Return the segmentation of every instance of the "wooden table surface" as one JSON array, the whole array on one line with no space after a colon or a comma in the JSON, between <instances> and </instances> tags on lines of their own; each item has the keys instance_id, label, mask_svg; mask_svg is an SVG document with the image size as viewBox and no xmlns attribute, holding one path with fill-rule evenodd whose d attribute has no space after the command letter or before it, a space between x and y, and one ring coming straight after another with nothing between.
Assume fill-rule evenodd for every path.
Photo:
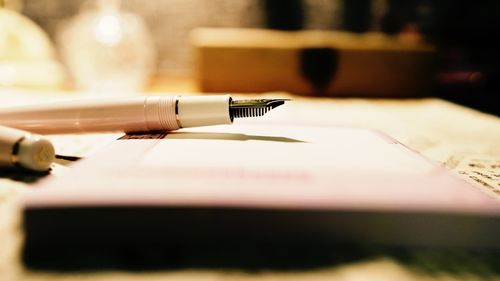
<instances>
[{"instance_id":1,"label":"wooden table surface","mask_svg":"<svg viewBox=\"0 0 500 281\"><path fill-rule=\"evenodd\" d=\"M378 129L394 137L413 149L434 160L442 163L477 188L500 199L500 118L437 99L384 100L350 99L329 99L298 97L283 93L269 93L257 96L289 97L294 100L272 117L277 120L304 123L338 124ZM445 280L480 280L484 278L500 279L500 259L498 253L475 253L447 251L417 250L407 253L405 260L380 252L370 256L315 269L278 271L274 270L212 269L188 269L151 272L126 272L110 271L65 273L57 272L35 272L23 269L19 260L19 251L22 240L22 232L20 228L20 209L17 200L36 178L17 173L0 172L0 280L69 280L259 280ZM117 136L116 135L61 136L52 136L58 153L83 156L97 146ZM0 90L0 100L6 102L26 100L33 96L44 100L45 93L11 90ZM53 172L56 176L71 168L64 163L56 163ZM57 93L48 96L65 95Z\"/></svg>"}]
</instances>

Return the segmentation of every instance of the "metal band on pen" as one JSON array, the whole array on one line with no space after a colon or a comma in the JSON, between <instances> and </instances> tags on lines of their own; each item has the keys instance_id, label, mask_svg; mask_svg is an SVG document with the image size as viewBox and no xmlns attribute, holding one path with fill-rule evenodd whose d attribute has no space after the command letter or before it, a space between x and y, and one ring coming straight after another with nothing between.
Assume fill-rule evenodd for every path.
<instances>
[{"instance_id":1,"label":"metal band on pen","mask_svg":"<svg viewBox=\"0 0 500 281\"><path fill-rule=\"evenodd\" d=\"M177 124L179 128L182 128L180 121L179 112L178 108L180 96L177 96L175 100L175 115Z\"/></svg>"},{"instance_id":2,"label":"metal band on pen","mask_svg":"<svg viewBox=\"0 0 500 281\"><path fill-rule=\"evenodd\" d=\"M12 149L10 160L13 166L20 167L19 160L19 155L18 157L21 142L28 137L29 137L29 135L25 135L15 142Z\"/></svg>"}]
</instances>

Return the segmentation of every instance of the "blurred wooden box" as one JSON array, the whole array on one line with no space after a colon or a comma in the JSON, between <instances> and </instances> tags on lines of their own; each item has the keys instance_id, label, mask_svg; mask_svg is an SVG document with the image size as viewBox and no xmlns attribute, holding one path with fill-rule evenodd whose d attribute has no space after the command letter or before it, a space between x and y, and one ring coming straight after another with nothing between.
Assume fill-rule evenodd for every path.
<instances>
[{"instance_id":1,"label":"blurred wooden box","mask_svg":"<svg viewBox=\"0 0 500 281\"><path fill-rule=\"evenodd\" d=\"M194 66L196 81L202 91L211 92L251 92L284 91L308 95L381 97L410 97L427 94L432 80L434 64L434 51L432 47L422 44L402 42L396 38L377 33L357 34L327 31L299 31L293 32L256 29L201 28L193 31L191 35L191 42L194 48L195 56Z\"/></svg>"}]
</instances>

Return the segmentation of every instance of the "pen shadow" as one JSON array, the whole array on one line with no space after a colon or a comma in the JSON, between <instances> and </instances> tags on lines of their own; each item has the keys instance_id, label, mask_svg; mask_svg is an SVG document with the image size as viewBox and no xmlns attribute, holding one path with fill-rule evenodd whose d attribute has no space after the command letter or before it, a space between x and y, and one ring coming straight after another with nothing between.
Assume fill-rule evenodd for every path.
<instances>
[{"instance_id":1,"label":"pen shadow","mask_svg":"<svg viewBox=\"0 0 500 281\"><path fill-rule=\"evenodd\" d=\"M0 168L0 180L5 179L28 184L34 183L43 178L52 174L54 167L53 165L49 170L44 172L40 172L32 171L16 167ZM61 155L57 154L53 162L55 166L56 165L64 166L68 166L81 159L82 157Z\"/></svg>"},{"instance_id":2,"label":"pen shadow","mask_svg":"<svg viewBox=\"0 0 500 281\"><path fill-rule=\"evenodd\" d=\"M36 182L41 179L49 175L51 173L49 172L36 172L30 171L14 168L6 168L4 169L0 169L0 179L6 179L18 182L27 183L27 184Z\"/></svg>"},{"instance_id":3,"label":"pen shadow","mask_svg":"<svg viewBox=\"0 0 500 281\"><path fill-rule=\"evenodd\" d=\"M236 133L227 133L205 132L171 132L167 134L167 138L172 139L193 139L216 140L224 140L247 141L253 140L258 141L283 142L284 143L307 143L304 141L292 138L275 136L267 136L251 135Z\"/></svg>"}]
</instances>

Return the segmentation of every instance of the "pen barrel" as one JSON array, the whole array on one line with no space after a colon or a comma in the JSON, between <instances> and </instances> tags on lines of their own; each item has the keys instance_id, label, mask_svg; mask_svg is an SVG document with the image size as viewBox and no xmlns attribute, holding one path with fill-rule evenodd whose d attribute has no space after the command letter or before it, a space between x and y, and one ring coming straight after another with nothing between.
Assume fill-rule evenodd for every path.
<instances>
[{"instance_id":1,"label":"pen barrel","mask_svg":"<svg viewBox=\"0 0 500 281\"><path fill-rule=\"evenodd\" d=\"M175 115L175 97L129 97L125 98L95 99L86 99L30 106L0 109L0 124L42 134L54 134L100 132L137 132L163 130L174 130L178 128Z\"/></svg>"},{"instance_id":2,"label":"pen barrel","mask_svg":"<svg viewBox=\"0 0 500 281\"><path fill-rule=\"evenodd\" d=\"M134 97L103 99L86 99L39 105L0 109L0 124L32 132L44 134L86 133L95 132L132 132L165 131L177 130L181 127L191 127L233 123L229 113L229 104L231 100L229 95L223 96L200 96L186 97L164 96Z\"/></svg>"}]
</instances>

